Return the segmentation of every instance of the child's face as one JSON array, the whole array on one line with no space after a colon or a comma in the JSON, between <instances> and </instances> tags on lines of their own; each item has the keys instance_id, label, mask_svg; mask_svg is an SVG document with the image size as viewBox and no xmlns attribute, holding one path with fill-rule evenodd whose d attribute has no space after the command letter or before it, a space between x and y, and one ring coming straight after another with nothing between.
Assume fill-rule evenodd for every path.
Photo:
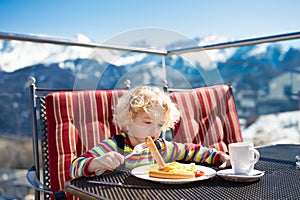
<instances>
[{"instance_id":1,"label":"child's face","mask_svg":"<svg viewBox=\"0 0 300 200\"><path fill-rule=\"evenodd\" d=\"M149 113L151 114L144 113L146 112L138 112L135 119L133 119L133 123L128 127L128 131L129 135L140 139L143 143L147 136L151 136L155 141L158 138L162 130L163 125L165 121L165 119L164 110L160 107L158 107L152 110L154 111Z\"/></svg>"}]
</instances>

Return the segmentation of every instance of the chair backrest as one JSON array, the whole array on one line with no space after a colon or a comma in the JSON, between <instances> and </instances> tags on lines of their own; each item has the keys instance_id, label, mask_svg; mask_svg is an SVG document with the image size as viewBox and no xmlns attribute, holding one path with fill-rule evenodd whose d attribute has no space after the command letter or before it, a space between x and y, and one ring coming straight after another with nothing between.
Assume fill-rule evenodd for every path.
<instances>
[{"instance_id":1,"label":"chair backrest","mask_svg":"<svg viewBox=\"0 0 300 200\"><path fill-rule=\"evenodd\" d=\"M91 148L97 144L102 140L111 136L119 132L119 130L112 121L113 117L113 108L116 104L118 99L127 90L96 90L93 91L54 92L48 95L45 101L46 105L47 125L48 129L47 134L47 140L49 161L50 187L52 191L56 191L63 190L65 181L71 179L69 170L72 160L83 152ZM227 145L233 142L242 141L242 138L234 103L234 100L229 86L225 85L201 88L184 91L177 91L170 94L172 99L177 102L178 106L181 111L181 120L176 124L174 132L174 140L183 143L188 142L199 143L208 146L214 147L220 150L227 151ZM68 199L74 199L76 198L67 194Z\"/></svg>"},{"instance_id":2,"label":"chair backrest","mask_svg":"<svg viewBox=\"0 0 300 200\"><path fill-rule=\"evenodd\" d=\"M46 111L48 131L47 132L48 146L50 185L51 191L59 191L64 189L64 184L66 181L71 179L69 171L72 160L101 141L119 132L119 129L112 123L113 115L113 108L119 97L127 90L98 90L94 91L84 91L58 92L50 93L46 98ZM76 198L67 194L67 199L72 199Z\"/></svg>"},{"instance_id":3,"label":"chair backrest","mask_svg":"<svg viewBox=\"0 0 300 200\"><path fill-rule=\"evenodd\" d=\"M177 104L181 112L181 120L176 124L174 132L175 140L184 143L194 143L212 147L222 151L227 152L229 143L238 142L243 141L233 96L231 88L229 85L218 85L214 86L206 87L174 92L170 94L173 99Z\"/></svg>"}]
</instances>

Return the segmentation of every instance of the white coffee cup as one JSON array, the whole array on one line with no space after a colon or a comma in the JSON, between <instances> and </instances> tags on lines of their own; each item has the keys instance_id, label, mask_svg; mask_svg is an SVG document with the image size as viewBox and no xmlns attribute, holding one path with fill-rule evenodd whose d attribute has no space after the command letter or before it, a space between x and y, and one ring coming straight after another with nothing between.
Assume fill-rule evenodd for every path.
<instances>
[{"instance_id":1,"label":"white coffee cup","mask_svg":"<svg viewBox=\"0 0 300 200\"><path fill-rule=\"evenodd\" d=\"M253 143L243 142L239 142L237 143L233 143L229 144L229 151L230 159L233 171L235 174L248 175L253 171L255 163L257 163L260 157L260 155L258 151L254 148Z\"/></svg>"}]
</instances>

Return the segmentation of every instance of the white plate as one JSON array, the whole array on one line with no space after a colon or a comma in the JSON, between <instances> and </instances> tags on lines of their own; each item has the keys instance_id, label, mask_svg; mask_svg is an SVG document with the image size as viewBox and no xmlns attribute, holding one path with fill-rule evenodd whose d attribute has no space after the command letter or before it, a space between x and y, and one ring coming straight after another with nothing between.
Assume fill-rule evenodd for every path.
<instances>
[{"instance_id":1,"label":"white plate","mask_svg":"<svg viewBox=\"0 0 300 200\"><path fill-rule=\"evenodd\" d=\"M250 182L258 180L264 175L264 171L254 170L253 171L250 175L242 175L234 174L233 170L231 169L224 169L226 170L221 170L217 172L217 175L225 179L226 180L238 182Z\"/></svg>"},{"instance_id":2,"label":"white plate","mask_svg":"<svg viewBox=\"0 0 300 200\"><path fill-rule=\"evenodd\" d=\"M213 177L216 176L216 171L213 169L208 167L196 165L194 166L198 169L197 170L203 171L205 174L204 176L196 177L197 178L183 179L165 179L159 178L149 177L148 170L149 172L150 165L145 165L133 169L131 172L131 174L139 178L143 179L157 182L167 184L181 184L208 179ZM187 164L182 164L185 165L189 165Z\"/></svg>"}]
</instances>

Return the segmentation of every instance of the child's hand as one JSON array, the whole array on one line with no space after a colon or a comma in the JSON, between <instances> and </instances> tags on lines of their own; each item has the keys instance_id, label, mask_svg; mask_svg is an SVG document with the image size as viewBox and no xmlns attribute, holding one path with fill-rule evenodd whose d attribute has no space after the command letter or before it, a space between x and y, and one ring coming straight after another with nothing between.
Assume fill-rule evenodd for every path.
<instances>
[{"instance_id":1,"label":"child's hand","mask_svg":"<svg viewBox=\"0 0 300 200\"><path fill-rule=\"evenodd\" d=\"M223 169L227 167L231 166L230 157L230 156L225 153L221 154L221 155L219 159L220 163L222 163L219 167L219 169Z\"/></svg>"},{"instance_id":2,"label":"child's hand","mask_svg":"<svg viewBox=\"0 0 300 200\"><path fill-rule=\"evenodd\" d=\"M100 157L98 157L92 160L93 161L89 164L88 169L89 172L95 172L96 169L103 169L112 170L116 168L120 165L124 163L124 156L117 152L113 151L111 152L109 152L104 155Z\"/></svg>"}]
</instances>

